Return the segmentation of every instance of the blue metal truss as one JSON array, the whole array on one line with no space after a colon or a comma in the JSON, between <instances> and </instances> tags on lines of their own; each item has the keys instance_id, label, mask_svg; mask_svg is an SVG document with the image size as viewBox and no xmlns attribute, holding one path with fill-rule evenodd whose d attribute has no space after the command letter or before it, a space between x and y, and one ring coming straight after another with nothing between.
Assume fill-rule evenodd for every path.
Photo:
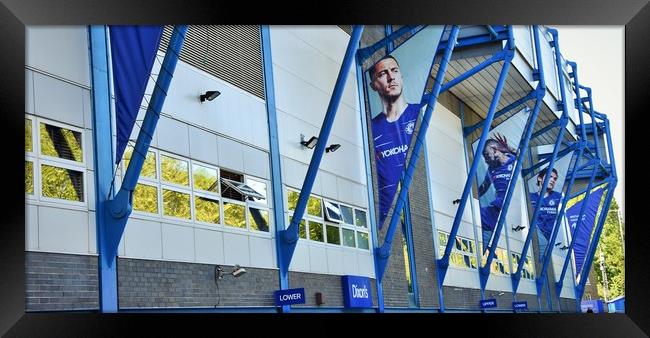
<instances>
[{"instance_id":1,"label":"blue metal truss","mask_svg":"<svg viewBox=\"0 0 650 338\"><path fill-rule=\"evenodd\" d=\"M111 185L112 171L112 147L108 140L111 136L110 117L106 117L108 101L105 96L105 92L108 87L100 70L93 69L93 79L98 81L93 83L95 91L99 90L93 98L94 113L96 118L94 138L97 167L97 193L102 195L97 197L97 214L100 285L100 312L118 312L116 261L117 263L117 249L132 209L133 193L153 135L174 72L187 30L187 26L175 26L173 30L163 63L136 142L134 151L119 191L114 197L104 190ZM102 40L103 28L93 27L91 33L93 67L102 63L105 56L105 40ZM107 167L107 161L111 161L111 168ZM100 130L105 132L96 132Z\"/></svg>"}]
</instances>

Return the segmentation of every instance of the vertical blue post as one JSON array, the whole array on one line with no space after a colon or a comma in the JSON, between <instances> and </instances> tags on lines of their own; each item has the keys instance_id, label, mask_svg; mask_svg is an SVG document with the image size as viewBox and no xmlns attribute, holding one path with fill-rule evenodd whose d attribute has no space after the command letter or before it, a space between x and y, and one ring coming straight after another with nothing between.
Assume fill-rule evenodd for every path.
<instances>
[{"instance_id":1,"label":"vertical blue post","mask_svg":"<svg viewBox=\"0 0 650 338\"><path fill-rule=\"evenodd\" d=\"M278 136L277 113L275 103L275 93L270 32L270 27L267 25L261 25L261 43L263 60L264 80L264 84L269 132L269 140L271 176L272 193L273 197L274 221L276 234L275 238L276 244L276 248L277 262L280 267L279 272L279 285L281 290L285 290L289 288L288 272L288 267L282 267L283 262L280 258L279 249L281 247L279 231L285 228L284 207L281 167L281 158L279 146ZM290 306L286 305L281 307L282 313L290 311Z\"/></svg>"},{"instance_id":2,"label":"vertical blue post","mask_svg":"<svg viewBox=\"0 0 650 338\"><path fill-rule=\"evenodd\" d=\"M118 311L117 282L116 264L111 264L112 258L106 247L106 227L110 226L103 216L106 212L105 202L112 197L111 190L111 183L113 176L113 155L109 71L107 34L105 26L89 26L89 41L91 65L92 91L93 132L94 161L95 175L96 220L99 275L99 308L101 313L113 313Z\"/></svg>"},{"instance_id":3,"label":"vertical blue post","mask_svg":"<svg viewBox=\"0 0 650 338\"><path fill-rule=\"evenodd\" d=\"M279 235L282 242L280 253L280 259L283 261L281 267L288 268L299 237L298 235L299 223L303 216L309 196L311 192L333 123L340 102L342 97L345 84L350 69L354 61L355 54L358 47L363 30L363 26L354 26L334 89L325 116L311 160L299 196L292 220L288 228L280 231Z\"/></svg>"},{"instance_id":4,"label":"vertical blue post","mask_svg":"<svg viewBox=\"0 0 650 338\"><path fill-rule=\"evenodd\" d=\"M367 190L368 200L368 213L370 221L373 250L377 249L379 245L377 233L378 231L376 221L372 174L370 165L371 161L368 139L368 127L365 106L365 102L363 74L361 66L361 62L357 56L356 61L356 73L360 115L362 134L362 138ZM383 288L381 279L375 277L377 293L377 312L384 313L384 307ZM375 271L375 276L377 276L379 271L378 262L374 254L373 259Z\"/></svg>"}]
</instances>

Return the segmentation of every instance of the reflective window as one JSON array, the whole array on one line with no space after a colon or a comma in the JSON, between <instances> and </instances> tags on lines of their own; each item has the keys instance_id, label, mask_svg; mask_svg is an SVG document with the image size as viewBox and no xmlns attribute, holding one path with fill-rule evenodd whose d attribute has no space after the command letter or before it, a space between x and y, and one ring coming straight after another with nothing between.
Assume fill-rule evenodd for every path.
<instances>
[{"instance_id":1,"label":"reflective window","mask_svg":"<svg viewBox=\"0 0 650 338\"><path fill-rule=\"evenodd\" d=\"M83 202L84 200L83 187L83 172L56 167L43 164L41 166L41 189L43 197L47 197L72 201Z\"/></svg>"},{"instance_id":2,"label":"reflective window","mask_svg":"<svg viewBox=\"0 0 650 338\"><path fill-rule=\"evenodd\" d=\"M266 204L267 202L267 187L266 183L261 181L250 178L246 178L246 185L250 187L253 191L262 196L262 198L255 198L254 201L258 203L261 203Z\"/></svg>"},{"instance_id":3,"label":"reflective window","mask_svg":"<svg viewBox=\"0 0 650 338\"><path fill-rule=\"evenodd\" d=\"M233 188L232 184L225 183L230 181L244 183L244 175L240 174L223 169L220 169L221 187L221 193L222 197L239 201L245 201L244 195L243 195L235 188Z\"/></svg>"},{"instance_id":4,"label":"reflective window","mask_svg":"<svg viewBox=\"0 0 650 338\"><path fill-rule=\"evenodd\" d=\"M323 224L311 221L309 221L309 239L315 241L324 242L323 225Z\"/></svg>"},{"instance_id":5,"label":"reflective window","mask_svg":"<svg viewBox=\"0 0 650 338\"><path fill-rule=\"evenodd\" d=\"M356 247L355 242L355 232L352 230L343 228L342 230L343 244L345 246L352 247Z\"/></svg>"},{"instance_id":6,"label":"reflective window","mask_svg":"<svg viewBox=\"0 0 650 338\"><path fill-rule=\"evenodd\" d=\"M327 221L339 223L342 222L342 218L340 209L338 204L330 202L325 200L324 202L325 208L325 218Z\"/></svg>"},{"instance_id":7,"label":"reflective window","mask_svg":"<svg viewBox=\"0 0 650 338\"><path fill-rule=\"evenodd\" d=\"M25 192L28 194L34 194L34 180L33 167L33 163L29 161L25 161Z\"/></svg>"},{"instance_id":8,"label":"reflective window","mask_svg":"<svg viewBox=\"0 0 650 338\"><path fill-rule=\"evenodd\" d=\"M25 119L25 151L28 152L33 152L32 131L32 123L30 119Z\"/></svg>"},{"instance_id":9,"label":"reflective window","mask_svg":"<svg viewBox=\"0 0 650 338\"><path fill-rule=\"evenodd\" d=\"M133 200L133 209L139 211L147 212L157 214L158 212L158 191L157 187L138 183L134 191Z\"/></svg>"},{"instance_id":10,"label":"reflective window","mask_svg":"<svg viewBox=\"0 0 650 338\"><path fill-rule=\"evenodd\" d=\"M322 217L322 210L321 199L313 196L310 196L308 200L307 207L307 212L308 214L313 216Z\"/></svg>"},{"instance_id":11,"label":"reflective window","mask_svg":"<svg viewBox=\"0 0 650 338\"><path fill-rule=\"evenodd\" d=\"M175 191L166 189L163 189L163 211L164 215L169 216L187 219L191 219L190 194Z\"/></svg>"},{"instance_id":12,"label":"reflective window","mask_svg":"<svg viewBox=\"0 0 650 338\"><path fill-rule=\"evenodd\" d=\"M40 122L40 138L41 154L48 156L79 162L83 162L82 139L82 133L44 123Z\"/></svg>"},{"instance_id":13,"label":"reflective window","mask_svg":"<svg viewBox=\"0 0 650 338\"><path fill-rule=\"evenodd\" d=\"M333 244L339 245L341 244L339 228L338 226L328 224L326 225L327 241L328 243Z\"/></svg>"},{"instance_id":14,"label":"reflective window","mask_svg":"<svg viewBox=\"0 0 650 338\"><path fill-rule=\"evenodd\" d=\"M357 237L358 247L362 249L369 249L369 246L368 233L362 232L357 232Z\"/></svg>"},{"instance_id":15,"label":"reflective window","mask_svg":"<svg viewBox=\"0 0 650 338\"><path fill-rule=\"evenodd\" d=\"M350 207L345 206L341 205L340 208L343 222L347 224L354 224L353 209Z\"/></svg>"},{"instance_id":16,"label":"reflective window","mask_svg":"<svg viewBox=\"0 0 650 338\"><path fill-rule=\"evenodd\" d=\"M289 190L288 193L288 210L295 210L299 196L299 194L298 192Z\"/></svg>"},{"instance_id":17,"label":"reflective window","mask_svg":"<svg viewBox=\"0 0 650 338\"><path fill-rule=\"evenodd\" d=\"M172 183L187 186L189 186L189 167L188 162L174 158L163 155L161 155L161 172L162 178L164 182Z\"/></svg>"},{"instance_id":18,"label":"reflective window","mask_svg":"<svg viewBox=\"0 0 650 338\"><path fill-rule=\"evenodd\" d=\"M197 221L216 224L220 223L220 206L219 201L212 199L200 196L194 196L196 220Z\"/></svg>"},{"instance_id":19,"label":"reflective window","mask_svg":"<svg viewBox=\"0 0 650 338\"><path fill-rule=\"evenodd\" d=\"M306 221L303 219L302 218L299 224L299 237L305 239L307 238L306 233ZM291 215L289 218L289 219L290 224L293 218Z\"/></svg>"},{"instance_id":20,"label":"reflective window","mask_svg":"<svg viewBox=\"0 0 650 338\"><path fill-rule=\"evenodd\" d=\"M156 153L152 151L148 151L140 173L141 177L146 177L155 179L157 178L156 161ZM126 172L134 151L134 147L130 145L126 147L124 154L124 172Z\"/></svg>"},{"instance_id":21,"label":"reflective window","mask_svg":"<svg viewBox=\"0 0 650 338\"><path fill-rule=\"evenodd\" d=\"M358 209L354 209L355 213L355 225L362 227L367 227L366 212Z\"/></svg>"},{"instance_id":22,"label":"reflective window","mask_svg":"<svg viewBox=\"0 0 650 338\"><path fill-rule=\"evenodd\" d=\"M249 210L249 218L252 230L262 231L265 232L269 232L269 212L266 210L250 207Z\"/></svg>"},{"instance_id":23,"label":"reflective window","mask_svg":"<svg viewBox=\"0 0 650 338\"><path fill-rule=\"evenodd\" d=\"M193 182L195 190L201 190L218 193L219 191L219 187L218 174L216 169L214 169L195 164L192 165L193 171Z\"/></svg>"},{"instance_id":24,"label":"reflective window","mask_svg":"<svg viewBox=\"0 0 650 338\"><path fill-rule=\"evenodd\" d=\"M245 229L246 227L245 207L244 205L227 202L223 201L224 215L224 222L226 225Z\"/></svg>"}]
</instances>

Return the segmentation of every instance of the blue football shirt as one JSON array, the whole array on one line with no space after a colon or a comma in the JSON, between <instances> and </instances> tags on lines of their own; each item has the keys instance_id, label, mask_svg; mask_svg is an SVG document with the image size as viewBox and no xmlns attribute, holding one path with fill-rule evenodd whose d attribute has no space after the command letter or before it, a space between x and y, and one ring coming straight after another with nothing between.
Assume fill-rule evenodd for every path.
<instances>
[{"instance_id":1,"label":"blue football shirt","mask_svg":"<svg viewBox=\"0 0 650 338\"><path fill-rule=\"evenodd\" d=\"M507 159L504 164L496 167L488 168L484 181L488 180L491 183L495 190L495 198L486 206L481 206L481 221L483 230L487 230L491 231L495 228L497 220L504 202L505 196L512 174L516 157L511 154L507 154Z\"/></svg>"},{"instance_id":2,"label":"blue football shirt","mask_svg":"<svg viewBox=\"0 0 650 338\"><path fill-rule=\"evenodd\" d=\"M558 208L562 195L560 192L553 191L547 196L543 197L536 223L539 229L548 241L549 240L557 215ZM530 199L533 209L536 208L538 197L539 199L539 192L530 193Z\"/></svg>"}]
</instances>

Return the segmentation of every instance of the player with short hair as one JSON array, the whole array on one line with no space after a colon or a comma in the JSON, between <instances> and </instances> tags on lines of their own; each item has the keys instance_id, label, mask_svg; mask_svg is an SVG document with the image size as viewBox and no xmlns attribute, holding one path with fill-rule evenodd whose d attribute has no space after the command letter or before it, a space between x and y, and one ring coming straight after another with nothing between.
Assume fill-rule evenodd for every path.
<instances>
[{"instance_id":1,"label":"player with short hair","mask_svg":"<svg viewBox=\"0 0 650 338\"><path fill-rule=\"evenodd\" d=\"M557 169L553 168L540 205L536 225L548 242L552 233L554 224L557 216L557 211L562 197L562 193L553 190L558 178L558 174ZM537 182L536 186L539 187L539 191L530 194L530 199L533 209L536 207L540 193L543 189L541 187L549 167L547 167L539 171L537 178Z\"/></svg>"}]
</instances>

